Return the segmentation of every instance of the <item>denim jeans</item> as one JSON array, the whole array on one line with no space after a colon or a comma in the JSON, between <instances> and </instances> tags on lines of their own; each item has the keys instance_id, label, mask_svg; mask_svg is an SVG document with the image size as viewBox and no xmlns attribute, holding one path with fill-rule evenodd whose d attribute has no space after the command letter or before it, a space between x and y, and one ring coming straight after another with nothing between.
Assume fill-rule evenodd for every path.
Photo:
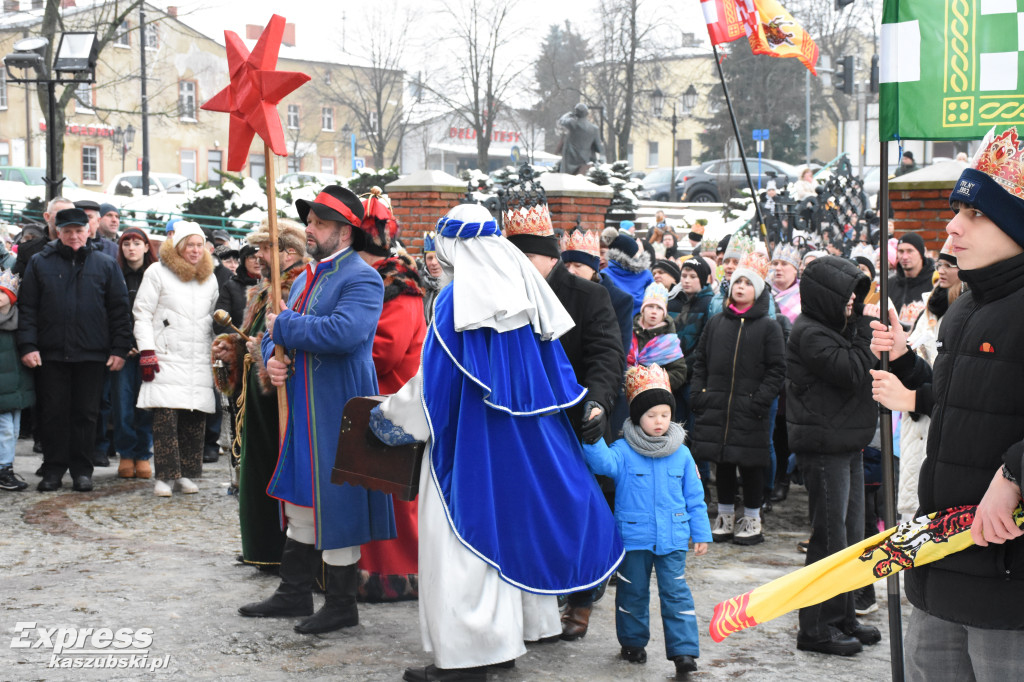
<instances>
[{"instance_id":1,"label":"denim jeans","mask_svg":"<svg viewBox=\"0 0 1024 682\"><path fill-rule=\"evenodd\" d=\"M671 659L680 655L699 656L698 630L692 595L684 577L687 551L677 550L665 555L657 555L647 550L628 550L617 571L619 578L616 588L616 625L619 644L630 647L645 647L650 639L649 619L650 581L652 568L656 571L667 658Z\"/></svg>"},{"instance_id":2,"label":"denim jeans","mask_svg":"<svg viewBox=\"0 0 1024 682\"><path fill-rule=\"evenodd\" d=\"M812 530L807 552L806 566L864 539L864 504L863 465L861 451L846 454L812 455L797 453L797 460L807 491ZM829 626L839 627L844 623L853 623L855 619L853 591L839 595L819 604L801 609L799 613L800 633L809 639L820 640L829 636Z\"/></svg>"},{"instance_id":3,"label":"denim jeans","mask_svg":"<svg viewBox=\"0 0 1024 682\"><path fill-rule=\"evenodd\" d=\"M152 456L152 412L136 407L141 384L141 376L138 357L126 359L123 369L113 375L112 393L114 413L114 441L115 449L122 458L138 460L149 460Z\"/></svg>"},{"instance_id":4,"label":"denim jeans","mask_svg":"<svg viewBox=\"0 0 1024 682\"><path fill-rule=\"evenodd\" d=\"M776 426L776 419L780 399L777 395L771 404L769 414L769 445L770 463L766 473L764 484L765 500L769 497L774 488L774 484L777 471L777 459L774 442L774 433Z\"/></svg>"},{"instance_id":5,"label":"denim jeans","mask_svg":"<svg viewBox=\"0 0 1024 682\"><path fill-rule=\"evenodd\" d=\"M906 679L910 682L931 682L935 680L947 680L989 682L1000 682L1019 679L1024 665L1024 631L994 630L971 627L943 620L915 608L911 614L904 639L906 654Z\"/></svg>"},{"instance_id":6,"label":"denim jeans","mask_svg":"<svg viewBox=\"0 0 1024 682\"><path fill-rule=\"evenodd\" d=\"M20 427L21 410L14 410L0 413L0 467L4 467L11 466L14 461L16 443L19 437Z\"/></svg>"}]
</instances>

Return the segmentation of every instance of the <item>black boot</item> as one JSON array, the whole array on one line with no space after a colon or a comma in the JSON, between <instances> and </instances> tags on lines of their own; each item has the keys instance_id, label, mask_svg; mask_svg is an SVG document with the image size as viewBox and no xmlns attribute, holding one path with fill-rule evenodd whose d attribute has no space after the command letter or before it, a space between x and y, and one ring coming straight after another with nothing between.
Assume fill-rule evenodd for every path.
<instances>
[{"instance_id":1,"label":"black boot","mask_svg":"<svg viewBox=\"0 0 1024 682\"><path fill-rule=\"evenodd\" d=\"M356 599L358 584L358 570L356 564L345 566L335 566L324 563L324 568L326 583L326 600L323 607L312 616L303 620L294 627L295 631L301 634L316 634L329 632L358 624L358 609Z\"/></svg>"},{"instance_id":2,"label":"black boot","mask_svg":"<svg viewBox=\"0 0 1024 682\"><path fill-rule=\"evenodd\" d=\"M287 538L283 549L279 571L281 582L275 593L263 601L248 604L239 608L239 614L249 617L289 617L308 616L313 613L311 555L317 551L313 546Z\"/></svg>"}]
</instances>

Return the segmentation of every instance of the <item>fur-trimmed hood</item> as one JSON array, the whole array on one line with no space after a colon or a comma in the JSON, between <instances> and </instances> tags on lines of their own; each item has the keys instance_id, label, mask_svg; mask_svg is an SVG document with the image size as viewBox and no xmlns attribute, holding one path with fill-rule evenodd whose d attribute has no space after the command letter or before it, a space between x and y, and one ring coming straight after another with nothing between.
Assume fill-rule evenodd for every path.
<instances>
[{"instance_id":1,"label":"fur-trimmed hood","mask_svg":"<svg viewBox=\"0 0 1024 682\"><path fill-rule=\"evenodd\" d=\"M416 296L422 298L424 294L422 283L414 261L407 255L402 254L378 261L373 266L382 277L385 289L384 296L385 302L393 299L400 295Z\"/></svg>"},{"instance_id":2,"label":"fur-trimmed hood","mask_svg":"<svg viewBox=\"0 0 1024 682\"><path fill-rule=\"evenodd\" d=\"M607 253L607 258L608 262L614 262L624 269L630 272L637 273L650 269L651 261L650 255L644 250L639 250L636 256L630 257L624 252L618 249L610 249Z\"/></svg>"},{"instance_id":3,"label":"fur-trimmed hood","mask_svg":"<svg viewBox=\"0 0 1024 682\"><path fill-rule=\"evenodd\" d=\"M193 265L187 262L174 246L171 239L166 239L161 246L159 253L160 262L183 282L189 282L195 280L201 283L213 274L214 266L211 254L204 249L201 259L197 265Z\"/></svg>"},{"instance_id":4,"label":"fur-trimmed hood","mask_svg":"<svg viewBox=\"0 0 1024 682\"><path fill-rule=\"evenodd\" d=\"M256 318L262 316L271 284L269 278L265 278L248 288L246 295L246 306L241 327L247 334L252 334ZM282 272L281 279L282 299L287 300L293 283L304 270L305 264L309 262L309 258L303 258Z\"/></svg>"}]
</instances>

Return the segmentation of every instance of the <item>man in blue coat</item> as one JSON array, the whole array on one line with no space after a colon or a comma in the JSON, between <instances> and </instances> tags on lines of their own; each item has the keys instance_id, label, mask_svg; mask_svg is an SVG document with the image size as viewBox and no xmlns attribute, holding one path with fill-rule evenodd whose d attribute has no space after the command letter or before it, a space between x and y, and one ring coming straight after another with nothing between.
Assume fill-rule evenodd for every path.
<instances>
[{"instance_id":1,"label":"man in blue coat","mask_svg":"<svg viewBox=\"0 0 1024 682\"><path fill-rule=\"evenodd\" d=\"M330 480L341 425L342 407L352 397L377 394L376 374L371 353L377 322L381 314L384 290L380 275L356 254L365 236L358 228L365 212L357 195L337 185L325 187L314 201L296 200L299 216L306 225L307 251L314 260L295 281L280 315L267 314L267 331L261 348L272 384L287 387L289 406L287 428L277 465L266 492L282 502L287 537L280 564L281 585L267 600L240 607L241 615L253 617L292 617L312 614L313 565L319 565L317 550L321 550L325 566L326 600L323 608L294 627L297 632L309 634L327 632L356 625L359 546L372 540L395 538L395 523L390 496L350 485L333 485ZM275 344L286 349L283 362L273 358Z\"/></svg>"}]
</instances>

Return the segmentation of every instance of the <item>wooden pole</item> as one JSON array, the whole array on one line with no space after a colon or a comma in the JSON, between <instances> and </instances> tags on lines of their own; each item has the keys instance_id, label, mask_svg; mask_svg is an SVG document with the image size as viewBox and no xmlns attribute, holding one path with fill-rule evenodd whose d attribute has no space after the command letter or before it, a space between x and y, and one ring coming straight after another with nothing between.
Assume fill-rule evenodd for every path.
<instances>
[{"instance_id":1,"label":"wooden pole","mask_svg":"<svg viewBox=\"0 0 1024 682\"><path fill-rule=\"evenodd\" d=\"M269 239L271 247L270 269L271 277L271 310L275 315L280 314L282 294L279 241L276 208L276 187L274 179L274 156L269 146L265 142L264 147L266 188L268 212ZM277 392L279 435L279 444L283 445L287 428L288 412L287 390L285 386L278 386ZM276 360L284 362L284 347L275 343L274 355Z\"/></svg>"}]
</instances>

